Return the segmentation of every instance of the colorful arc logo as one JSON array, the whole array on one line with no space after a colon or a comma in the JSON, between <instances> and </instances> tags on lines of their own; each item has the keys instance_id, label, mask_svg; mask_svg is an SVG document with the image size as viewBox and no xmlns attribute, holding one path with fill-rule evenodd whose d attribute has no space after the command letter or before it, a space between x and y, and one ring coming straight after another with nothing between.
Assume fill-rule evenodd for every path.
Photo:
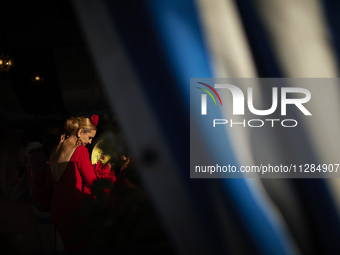
<instances>
[{"instance_id":1,"label":"colorful arc logo","mask_svg":"<svg viewBox=\"0 0 340 255\"><path fill-rule=\"evenodd\" d=\"M202 94L201 101L202 99L201 109L201 113L202 115L206 115L207 113L207 103L206 94ZM209 88L210 90L214 92L214 93L218 98L221 105L222 107L222 102L220 97L216 90L214 88L207 84L200 82L196 82L203 85ZM206 92L213 100L215 104L216 107L217 105L216 101L215 99L211 92L206 89L198 87L197 88L202 90Z\"/></svg>"}]
</instances>

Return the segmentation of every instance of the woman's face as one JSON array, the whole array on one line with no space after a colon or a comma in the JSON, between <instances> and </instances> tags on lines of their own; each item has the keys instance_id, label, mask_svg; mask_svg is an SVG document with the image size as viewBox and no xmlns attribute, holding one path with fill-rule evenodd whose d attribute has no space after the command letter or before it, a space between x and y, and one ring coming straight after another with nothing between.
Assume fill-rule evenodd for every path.
<instances>
[{"instance_id":1,"label":"woman's face","mask_svg":"<svg viewBox=\"0 0 340 255\"><path fill-rule=\"evenodd\" d=\"M80 132L80 139L85 147L87 144L91 144L92 142L92 140L96 134L96 130L91 130L90 132L86 132L86 134L84 131Z\"/></svg>"}]
</instances>

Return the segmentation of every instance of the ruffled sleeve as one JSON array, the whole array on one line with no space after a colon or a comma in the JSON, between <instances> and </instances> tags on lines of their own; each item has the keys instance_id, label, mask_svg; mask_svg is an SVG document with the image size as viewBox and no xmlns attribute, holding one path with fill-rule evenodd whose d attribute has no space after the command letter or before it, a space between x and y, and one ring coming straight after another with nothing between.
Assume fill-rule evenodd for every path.
<instances>
[{"instance_id":1,"label":"ruffled sleeve","mask_svg":"<svg viewBox=\"0 0 340 255\"><path fill-rule=\"evenodd\" d=\"M91 187L93 183L97 178L94 172L94 166L92 166L89 156L88 149L81 145L76 149L81 151L79 153L78 163L77 161L79 171L82 177L85 181L86 185L89 187Z\"/></svg>"},{"instance_id":2,"label":"ruffled sleeve","mask_svg":"<svg viewBox=\"0 0 340 255\"><path fill-rule=\"evenodd\" d=\"M112 172L107 164L103 165L99 160L98 163L93 165L95 173L98 179L107 179L111 181L113 185L115 183L116 179L114 172L113 170Z\"/></svg>"},{"instance_id":3,"label":"ruffled sleeve","mask_svg":"<svg viewBox=\"0 0 340 255\"><path fill-rule=\"evenodd\" d=\"M96 164L92 165L89 156L88 149L83 146L78 146L83 148L79 149L82 150L79 157L78 164L79 170L81 174L85 181L85 185L83 187L83 191L85 195L89 195L91 194L91 190L90 189L94 181L98 179L105 179L110 180L113 184L116 180L116 178L113 171L110 171L110 169L108 165L103 165L100 161Z\"/></svg>"}]
</instances>

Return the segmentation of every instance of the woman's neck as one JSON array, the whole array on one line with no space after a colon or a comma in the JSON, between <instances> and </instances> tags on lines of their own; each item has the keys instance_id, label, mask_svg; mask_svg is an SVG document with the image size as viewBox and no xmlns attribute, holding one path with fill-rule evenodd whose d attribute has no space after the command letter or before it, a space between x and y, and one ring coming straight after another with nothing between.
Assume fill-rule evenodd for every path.
<instances>
[{"instance_id":1,"label":"woman's neck","mask_svg":"<svg viewBox=\"0 0 340 255\"><path fill-rule=\"evenodd\" d=\"M68 144L75 145L77 144L77 140L78 140L76 136L74 135L72 135L68 137L64 142L64 143L67 142Z\"/></svg>"}]
</instances>

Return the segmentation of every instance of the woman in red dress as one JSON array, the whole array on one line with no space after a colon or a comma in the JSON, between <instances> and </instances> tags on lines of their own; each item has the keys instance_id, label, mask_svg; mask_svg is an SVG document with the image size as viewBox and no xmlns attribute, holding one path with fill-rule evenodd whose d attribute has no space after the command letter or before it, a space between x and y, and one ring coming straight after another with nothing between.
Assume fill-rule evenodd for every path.
<instances>
[{"instance_id":1,"label":"woman in red dress","mask_svg":"<svg viewBox=\"0 0 340 255\"><path fill-rule=\"evenodd\" d=\"M53 188L50 212L53 224L62 238L65 250L80 249L84 248L85 240L79 240L73 233L76 226L82 224L76 220L75 215L82 206L86 196L90 196L88 187L91 187L94 181L97 180L96 171L100 170L110 172L109 166L98 164L92 165L89 157L89 153L85 145L91 144L92 140L96 134L97 129L98 115L93 115L90 119L86 117L68 118L65 124L65 128L68 135L67 139L53 150L50 157L50 170L49 187ZM113 173L111 171L111 181L115 180Z\"/></svg>"}]
</instances>

